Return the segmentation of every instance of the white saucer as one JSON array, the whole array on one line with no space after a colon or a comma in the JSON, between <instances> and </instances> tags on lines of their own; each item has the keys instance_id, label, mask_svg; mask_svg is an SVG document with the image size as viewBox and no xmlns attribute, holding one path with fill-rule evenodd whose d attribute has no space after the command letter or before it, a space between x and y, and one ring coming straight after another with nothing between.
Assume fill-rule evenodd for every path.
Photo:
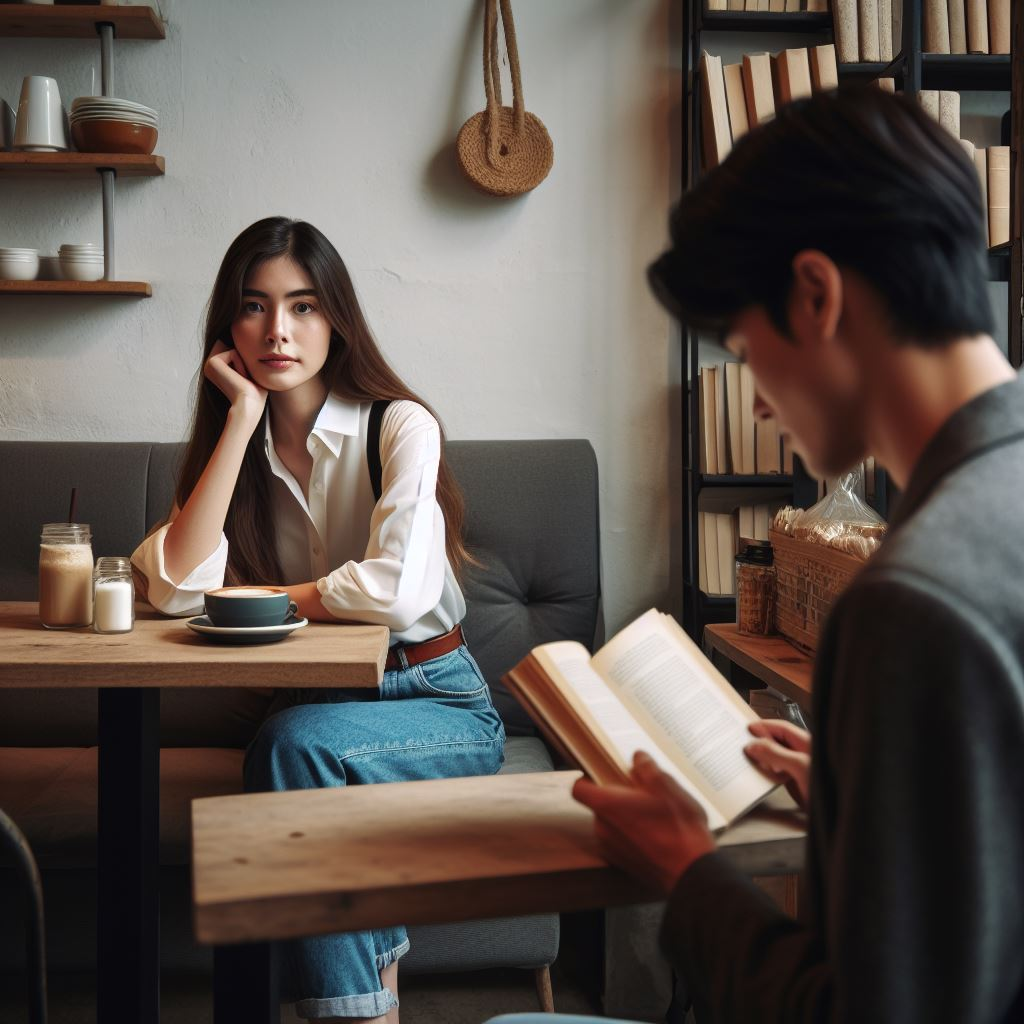
<instances>
[{"instance_id":1,"label":"white saucer","mask_svg":"<svg viewBox=\"0 0 1024 1024\"><path fill-rule=\"evenodd\" d=\"M291 616L284 623L274 626L246 627L215 627L206 614L186 621L186 625L195 632L215 642L231 644L259 644L279 641L295 631L308 625L308 619Z\"/></svg>"}]
</instances>

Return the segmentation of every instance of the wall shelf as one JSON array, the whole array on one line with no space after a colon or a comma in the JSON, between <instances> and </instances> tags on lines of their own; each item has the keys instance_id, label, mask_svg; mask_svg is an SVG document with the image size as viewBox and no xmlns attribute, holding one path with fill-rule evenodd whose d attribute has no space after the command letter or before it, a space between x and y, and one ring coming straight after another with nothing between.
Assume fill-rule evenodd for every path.
<instances>
[{"instance_id":1,"label":"wall shelf","mask_svg":"<svg viewBox=\"0 0 1024 1024\"><path fill-rule=\"evenodd\" d=\"M1011 87L1011 64L1009 55L971 54L961 55L922 53L921 61L922 87L928 89L941 89L975 91L1009 91Z\"/></svg>"},{"instance_id":2,"label":"wall shelf","mask_svg":"<svg viewBox=\"0 0 1024 1024\"><path fill-rule=\"evenodd\" d=\"M55 6L0 3L0 36L18 38L95 38L100 24L112 24L117 37L124 39L138 39L159 40L165 38L165 25L152 7L112 5Z\"/></svg>"},{"instance_id":3,"label":"wall shelf","mask_svg":"<svg viewBox=\"0 0 1024 1024\"><path fill-rule=\"evenodd\" d=\"M697 16L700 20L698 28L704 31L758 32L807 33L816 34L831 33L833 23L831 14L827 12L758 13L742 11L696 11Z\"/></svg>"},{"instance_id":4,"label":"wall shelf","mask_svg":"<svg viewBox=\"0 0 1024 1024\"><path fill-rule=\"evenodd\" d=\"M792 488L794 480L793 475L777 474L746 475L742 474L699 474L699 483L702 488L752 487L769 488Z\"/></svg>"},{"instance_id":5,"label":"wall shelf","mask_svg":"<svg viewBox=\"0 0 1024 1024\"><path fill-rule=\"evenodd\" d=\"M0 152L0 175L20 176L49 175L54 174L79 177L90 176L101 170L113 170L121 177L145 177L162 176L165 171L164 157L156 155L65 152L45 153L17 152Z\"/></svg>"},{"instance_id":6,"label":"wall shelf","mask_svg":"<svg viewBox=\"0 0 1024 1024\"><path fill-rule=\"evenodd\" d=\"M147 282L101 280L93 282L63 281L16 281L0 280L0 295L59 295L80 296L84 295L134 297L152 297L152 286Z\"/></svg>"}]
</instances>

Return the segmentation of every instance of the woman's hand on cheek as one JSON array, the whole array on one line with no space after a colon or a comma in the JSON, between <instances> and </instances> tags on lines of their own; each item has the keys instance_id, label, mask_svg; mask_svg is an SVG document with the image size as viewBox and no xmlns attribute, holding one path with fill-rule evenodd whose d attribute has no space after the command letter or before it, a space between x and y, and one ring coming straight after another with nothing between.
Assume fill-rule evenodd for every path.
<instances>
[{"instance_id":1,"label":"woman's hand on cheek","mask_svg":"<svg viewBox=\"0 0 1024 1024\"><path fill-rule=\"evenodd\" d=\"M705 812L672 778L660 770L649 756L637 752L634 761L630 786L599 786L586 779L579 779L573 790L574 797L595 813L595 833L607 858L642 881L652 882L664 896L672 891L681 876L696 859L715 849L715 841L707 827Z\"/></svg>"},{"instance_id":2,"label":"woman's hand on cheek","mask_svg":"<svg viewBox=\"0 0 1024 1024\"><path fill-rule=\"evenodd\" d=\"M217 340L204 366L204 375L228 398L232 409L240 412L253 427L263 414L268 392L259 386L252 380L244 363L236 349L227 347L223 342Z\"/></svg>"}]
</instances>

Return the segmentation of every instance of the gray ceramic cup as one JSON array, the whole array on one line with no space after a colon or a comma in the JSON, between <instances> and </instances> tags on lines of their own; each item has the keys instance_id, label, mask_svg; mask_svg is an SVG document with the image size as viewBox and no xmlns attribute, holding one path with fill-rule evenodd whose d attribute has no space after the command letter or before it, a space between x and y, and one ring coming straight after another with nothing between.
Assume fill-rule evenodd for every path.
<instances>
[{"instance_id":1,"label":"gray ceramic cup","mask_svg":"<svg viewBox=\"0 0 1024 1024\"><path fill-rule=\"evenodd\" d=\"M297 604L290 600L287 592L276 587L246 586L221 588L204 594L204 604L207 615L214 626L229 628L248 628L280 625L297 612Z\"/></svg>"}]
</instances>

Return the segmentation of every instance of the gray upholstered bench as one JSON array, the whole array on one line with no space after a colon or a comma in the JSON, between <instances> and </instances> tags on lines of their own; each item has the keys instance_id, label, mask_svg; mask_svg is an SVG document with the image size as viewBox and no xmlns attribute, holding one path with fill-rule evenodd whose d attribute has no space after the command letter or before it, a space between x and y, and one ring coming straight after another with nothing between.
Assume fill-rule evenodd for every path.
<instances>
[{"instance_id":1,"label":"gray upholstered bench","mask_svg":"<svg viewBox=\"0 0 1024 1024\"><path fill-rule=\"evenodd\" d=\"M501 675L536 644L557 639L576 639L591 648L601 629L597 473L595 455L588 441L450 442L446 452L466 496L468 545L483 567L471 570L465 587L468 609L465 626L469 644L493 690L509 735L504 773L551 769L551 757L525 716L500 683ZM0 804L25 831L43 869L47 900L50 963L58 966L89 967L96 826L96 701L89 692L0 691ZM92 526L94 555L128 555L170 506L178 444L0 442L0 517L6 540L0 548L0 600L36 600L39 527L60 518L72 485L79 489L78 519ZM251 690L164 691L161 701L161 852L164 917L187 922L188 807L192 798L240 792L242 754L266 711L269 695ZM537 970L540 989L558 950L558 917L538 916L410 929L411 950L401 965L406 972L448 972L501 966ZM0 969L17 965L23 955L12 928L0 929ZM202 960L209 954L179 941L178 958ZM11 875L0 871L0 905L10 905Z\"/></svg>"}]
</instances>

